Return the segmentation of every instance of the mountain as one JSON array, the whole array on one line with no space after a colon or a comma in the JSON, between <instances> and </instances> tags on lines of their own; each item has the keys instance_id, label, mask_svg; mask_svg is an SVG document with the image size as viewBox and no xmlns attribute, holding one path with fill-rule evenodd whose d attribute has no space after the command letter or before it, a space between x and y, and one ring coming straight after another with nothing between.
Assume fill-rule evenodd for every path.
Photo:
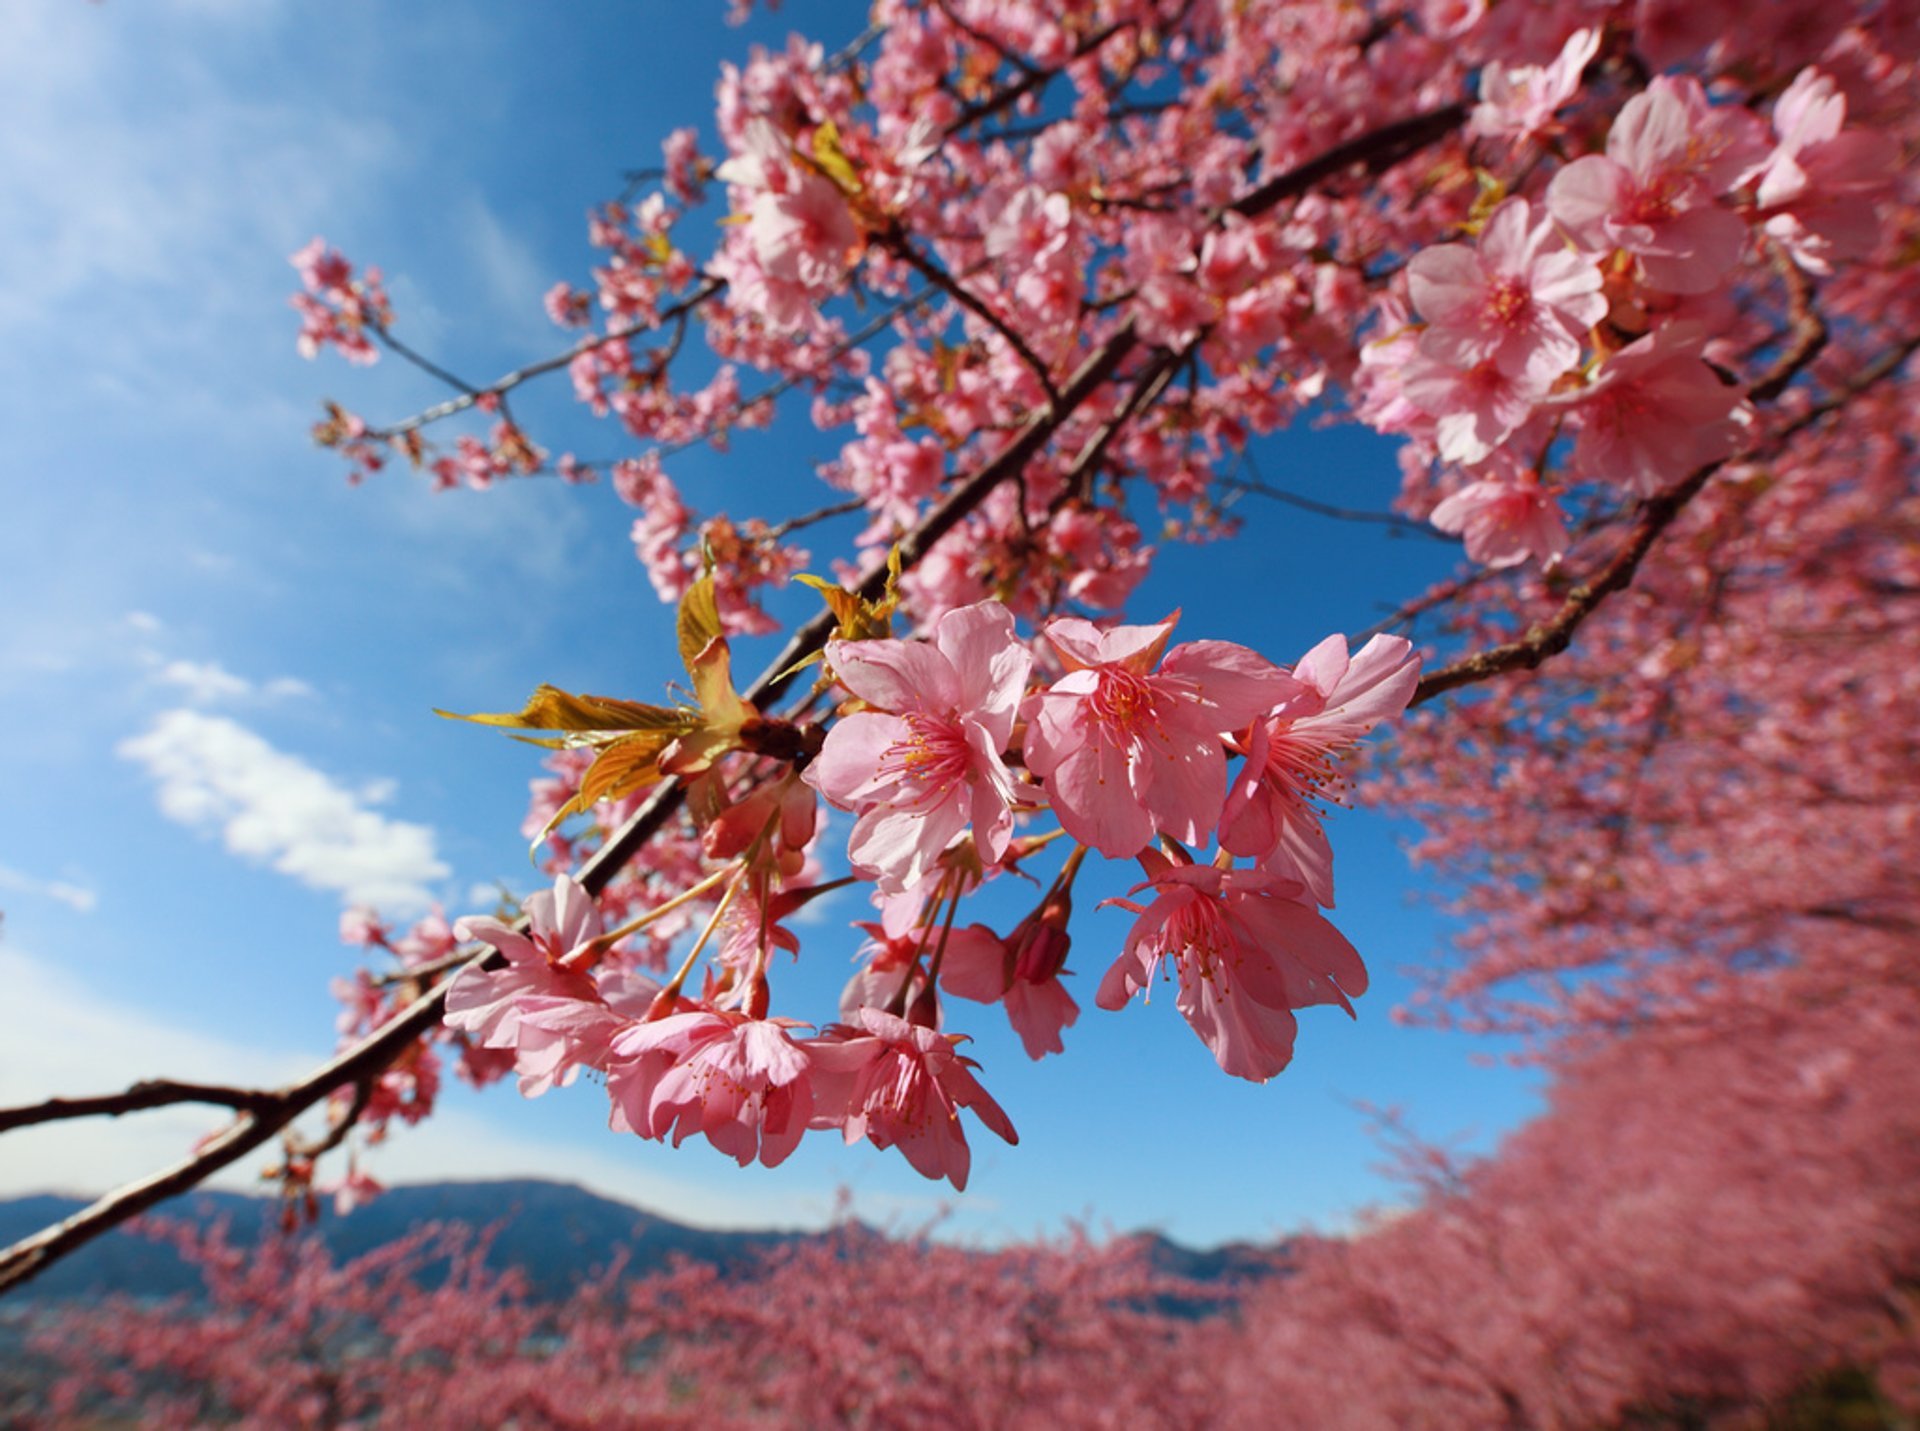
<instances>
[{"instance_id":1,"label":"mountain","mask_svg":"<svg viewBox=\"0 0 1920 1431\"><path fill-rule=\"evenodd\" d=\"M490 1267L519 1269L536 1300L561 1298L587 1276L624 1253L626 1276L640 1276L662 1268L676 1255L727 1270L748 1266L769 1250L822 1235L817 1233L709 1230L687 1226L564 1183L524 1179L466 1183L453 1182L395 1187L343 1217L323 1201L316 1229L337 1259L350 1258L393 1241L426 1222L495 1230L487 1258ZM112 1291L157 1297L198 1291L199 1277L167 1244L118 1228L67 1257L5 1299L14 1305L31 1299L88 1298ZM1199 1282L1227 1283L1261 1279L1277 1271L1273 1250L1237 1243L1210 1250L1194 1250L1154 1233L1136 1234L1155 1269ZM279 1218L280 1204L273 1199L236 1193L199 1191L166 1203L157 1215L204 1226L223 1219L234 1244L248 1246ZM0 1202L0 1248L43 1229L87 1205L78 1199L41 1195Z\"/></svg>"},{"instance_id":2,"label":"mountain","mask_svg":"<svg viewBox=\"0 0 1920 1431\"><path fill-rule=\"evenodd\" d=\"M537 1299L563 1296L583 1277L625 1252L628 1276L660 1269L675 1254L728 1269L751 1262L762 1252L815 1234L701 1229L681 1224L569 1185L536 1180L397 1186L343 1218L323 1204L316 1229L337 1258L352 1257L401 1237L421 1223L439 1221L480 1229L498 1228L487 1258L492 1267L520 1269ZM154 1297L198 1290L198 1277L168 1246L120 1228L66 1257L10 1297L89 1297L113 1290ZM224 1218L232 1240L244 1247L279 1216L279 1204L270 1198L202 1190L165 1204L159 1215L203 1225ZM7 1246L85 1207L80 1199L41 1195L0 1202L0 1246Z\"/></svg>"}]
</instances>

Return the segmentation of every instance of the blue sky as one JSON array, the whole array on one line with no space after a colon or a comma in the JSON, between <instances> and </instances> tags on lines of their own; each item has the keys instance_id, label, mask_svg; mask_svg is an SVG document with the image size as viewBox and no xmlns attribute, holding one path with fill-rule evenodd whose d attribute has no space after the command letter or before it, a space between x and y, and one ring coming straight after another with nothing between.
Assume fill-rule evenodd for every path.
<instances>
[{"instance_id":1,"label":"blue sky","mask_svg":"<svg viewBox=\"0 0 1920 1431\"><path fill-rule=\"evenodd\" d=\"M523 747L434 719L429 708L511 709L536 682L652 699L675 670L670 627L626 541L631 515L609 492L541 481L446 495L397 470L356 489L306 435L323 396L390 418L440 394L391 360L368 372L296 357L288 255L316 234L386 271L402 337L481 379L560 346L539 302L552 281L585 278L584 216L678 124L710 125L717 64L796 29L837 45L856 27L855 7L799 3L736 31L712 7L581 0L564 7L224 0L17 0L0 51L0 483L9 516L0 527L0 910L0 983L12 1014L0 1103L111 1087L144 1075L276 1078L299 1072L332 1046L331 980L353 966L334 929L344 900L476 909L476 886L535 882L517 832L535 762ZM1356 1024L1327 1009L1306 1015L1294 1068L1262 1088L1223 1077L1166 999L1111 1015L1087 1008L1063 1058L1030 1065L994 1010L966 1020L987 1080L1022 1132L1017 1150L976 1137L974 1183L963 1198L920 1180L894 1155L817 1140L773 1173L607 1133L601 1092L584 1084L537 1101L450 1087L443 1115L366 1160L386 1180L537 1174L565 1177L694 1221L773 1225L820 1221L844 1184L867 1216L916 1218L950 1203L955 1234L991 1238L1057 1229L1068 1216L1206 1242L1346 1224L1360 1207L1389 1197L1355 1101L1403 1105L1423 1130L1486 1140L1537 1108L1533 1075L1483 1061L1492 1045L1394 1024L1408 965L1431 958L1445 937L1380 818L1341 812L1335 825L1341 925L1376 973ZM1453 564L1448 546L1329 522L1247 498L1237 545L1167 552L1132 613L1145 620L1182 605L1184 635L1239 639L1284 662L1333 629L1359 630ZM190 1112L15 1135L0 1142L0 1192L95 1187L164 1162L208 1125ZM809 470L831 441L797 423L668 469L700 509L786 516L824 498ZM1360 433L1301 432L1261 451L1267 479L1354 506L1383 507L1395 483L1390 449ZM847 970L849 901L815 925L781 999L824 1022ZM572 402L563 379L522 399L518 414L550 449L603 458L627 449ZM1128 919L1083 897L1073 965L1084 1006ZM822 569L850 527L812 541Z\"/></svg>"}]
</instances>

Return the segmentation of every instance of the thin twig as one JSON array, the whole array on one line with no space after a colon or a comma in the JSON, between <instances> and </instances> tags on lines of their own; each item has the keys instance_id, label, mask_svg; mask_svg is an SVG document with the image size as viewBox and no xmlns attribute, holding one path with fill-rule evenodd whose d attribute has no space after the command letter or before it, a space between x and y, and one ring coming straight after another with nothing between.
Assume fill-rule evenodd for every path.
<instances>
[{"instance_id":1,"label":"thin twig","mask_svg":"<svg viewBox=\"0 0 1920 1431\"><path fill-rule=\"evenodd\" d=\"M862 511L866 505L865 498L853 497L840 502L827 505L808 513L786 519L770 527L766 534L769 540L778 540L795 531L825 520Z\"/></svg>"},{"instance_id":2,"label":"thin twig","mask_svg":"<svg viewBox=\"0 0 1920 1431\"><path fill-rule=\"evenodd\" d=\"M1067 64L1055 68L1032 70L1010 85L964 108L942 131L942 138L951 138L970 126L1012 107L1029 94L1043 87L1072 64L1094 53L1133 22L1117 21L1099 30L1076 46Z\"/></svg>"},{"instance_id":3,"label":"thin twig","mask_svg":"<svg viewBox=\"0 0 1920 1431\"><path fill-rule=\"evenodd\" d=\"M150 1079L139 1081L120 1093L72 1098L52 1098L38 1104L0 1109L0 1133L50 1122L94 1116L116 1117L129 1113L189 1103L212 1105L251 1113L269 1104L274 1096L270 1091L161 1079Z\"/></svg>"},{"instance_id":4,"label":"thin twig","mask_svg":"<svg viewBox=\"0 0 1920 1431\"><path fill-rule=\"evenodd\" d=\"M1242 461L1253 476L1224 478L1220 484L1230 489L1262 496L1318 515L1340 520L1381 525L1449 543L1455 540L1427 524L1398 513L1346 508L1330 504L1264 482L1250 449L1243 449Z\"/></svg>"},{"instance_id":5,"label":"thin twig","mask_svg":"<svg viewBox=\"0 0 1920 1431\"><path fill-rule=\"evenodd\" d=\"M984 302L943 269L922 254L897 229L885 236L886 247L924 277L934 287L977 316L997 333L1036 376L1050 403L1057 404L1060 396L1046 365L1018 333Z\"/></svg>"},{"instance_id":6,"label":"thin twig","mask_svg":"<svg viewBox=\"0 0 1920 1431\"><path fill-rule=\"evenodd\" d=\"M566 367L581 355L640 334L658 331L667 324L686 316L727 287L725 280L709 277L692 295L657 315L653 321L629 324L585 339L561 353L514 370L483 387L475 388L398 344L387 334L384 339L394 350L444 382L461 390L458 395L385 427L369 430L369 438L388 439L415 431L475 406L483 398L501 395L535 377Z\"/></svg>"}]
</instances>

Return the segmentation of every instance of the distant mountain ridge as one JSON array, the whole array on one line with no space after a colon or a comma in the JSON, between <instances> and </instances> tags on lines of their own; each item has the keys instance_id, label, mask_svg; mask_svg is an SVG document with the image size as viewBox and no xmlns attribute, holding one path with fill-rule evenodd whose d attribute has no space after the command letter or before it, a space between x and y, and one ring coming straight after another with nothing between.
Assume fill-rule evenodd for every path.
<instances>
[{"instance_id":1,"label":"distant mountain ridge","mask_svg":"<svg viewBox=\"0 0 1920 1431\"><path fill-rule=\"evenodd\" d=\"M728 1270L748 1268L768 1250L821 1237L822 1233L701 1229L676 1222L569 1184L523 1179L485 1182L452 1182L395 1187L343 1218L325 1204L316 1229L337 1258L353 1257L400 1238L421 1224L435 1221L495 1231L487 1262L495 1268L516 1268L526 1277L532 1296L544 1300L564 1296L584 1278L624 1254L628 1277L663 1269L675 1255ZM198 1276L169 1246L134 1232L116 1230L72 1254L5 1299L94 1297L110 1292L163 1297L199 1290ZM1154 1234L1141 1234L1153 1265L1166 1272L1208 1282L1271 1275L1271 1253L1241 1243L1199 1252ZM201 1190L165 1204L156 1215L205 1225L224 1218L233 1241L245 1247L278 1218L279 1203L268 1197ZM79 1198L39 1195L0 1202L0 1247L37 1232L87 1205Z\"/></svg>"},{"instance_id":2,"label":"distant mountain ridge","mask_svg":"<svg viewBox=\"0 0 1920 1431\"><path fill-rule=\"evenodd\" d=\"M423 1223L439 1221L477 1229L497 1228L487 1261L494 1268L519 1268L537 1299L561 1297L586 1276L625 1253L629 1276L663 1268L674 1254L729 1269L749 1264L764 1251L819 1234L698 1229L567 1184L526 1179L488 1182L454 1182L394 1187L346 1216L336 1215L324 1200L316 1229L337 1258L349 1258L396 1240ZM113 1291L156 1297L198 1290L198 1277L170 1247L135 1232L115 1230L52 1266L15 1296L86 1297ZM279 1218L280 1204L269 1197L201 1190L164 1204L154 1215L204 1225L224 1218L233 1242L247 1246ZM88 1205L82 1200L49 1194L0 1202L0 1247L36 1232Z\"/></svg>"}]
</instances>

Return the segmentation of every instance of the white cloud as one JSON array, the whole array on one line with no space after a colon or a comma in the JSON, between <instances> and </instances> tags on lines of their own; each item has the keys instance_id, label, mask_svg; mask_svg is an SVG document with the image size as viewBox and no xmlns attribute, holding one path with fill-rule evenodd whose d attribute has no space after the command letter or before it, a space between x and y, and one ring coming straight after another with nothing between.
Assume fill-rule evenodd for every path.
<instances>
[{"instance_id":1,"label":"white cloud","mask_svg":"<svg viewBox=\"0 0 1920 1431\"><path fill-rule=\"evenodd\" d=\"M510 232L483 198L475 196L468 206L464 231L479 276L498 316L497 321L517 330L513 336L540 346L552 346L555 331L542 306L542 297L557 276L538 258L531 245L521 236Z\"/></svg>"},{"instance_id":2,"label":"white cloud","mask_svg":"<svg viewBox=\"0 0 1920 1431\"><path fill-rule=\"evenodd\" d=\"M211 704L223 700L242 699L252 694L254 688L251 682L232 673L215 663L199 663L182 660L167 662L157 673L157 680L180 687L189 699L198 704Z\"/></svg>"},{"instance_id":3,"label":"white cloud","mask_svg":"<svg viewBox=\"0 0 1920 1431\"><path fill-rule=\"evenodd\" d=\"M158 783L157 800L162 813L185 826L219 832L229 852L293 877L312 888L337 891L346 903L373 905L395 916L422 911L433 902L429 885L451 872L438 857L434 832L427 826L390 819L367 808L363 794L344 787L302 760L277 749L252 730L229 719L179 708L162 714L145 734L122 742L115 753L142 765Z\"/></svg>"},{"instance_id":4,"label":"white cloud","mask_svg":"<svg viewBox=\"0 0 1920 1431\"><path fill-rule=\"evenodd\" d=\"M141 610L134 610L126 613L125 620L128 626L144 634L155 634L162 629L163 624L159 618L151 613Z\"/></svg>"},{"instance_id":5,"label":"white cloud","mask_svg":"<svg viewBox=\"0 0 1920 1431\"><path fill-rule=\"evenodd\" d=\"M64 904L79 913L90 913L97 905L97 893L91 889L68 881L41 879L0 864L0 890L42 897Z\"/></svg>"},{"instance_id":6,"label":"white cloud","mask_svg":"<svg viewBox=\"0 0 1920 1431\"><path fill-rule=\"evenodd\" d=\"M217 663L174 660L162 664L154 674L157 680L180 688L188 699L196 704L205 705L226 701L238 701L260 696L272 699L286 699L313 694L309 684L294 677L280 677L260 684L227 670Z\"/></svg>"}]
</instances>

